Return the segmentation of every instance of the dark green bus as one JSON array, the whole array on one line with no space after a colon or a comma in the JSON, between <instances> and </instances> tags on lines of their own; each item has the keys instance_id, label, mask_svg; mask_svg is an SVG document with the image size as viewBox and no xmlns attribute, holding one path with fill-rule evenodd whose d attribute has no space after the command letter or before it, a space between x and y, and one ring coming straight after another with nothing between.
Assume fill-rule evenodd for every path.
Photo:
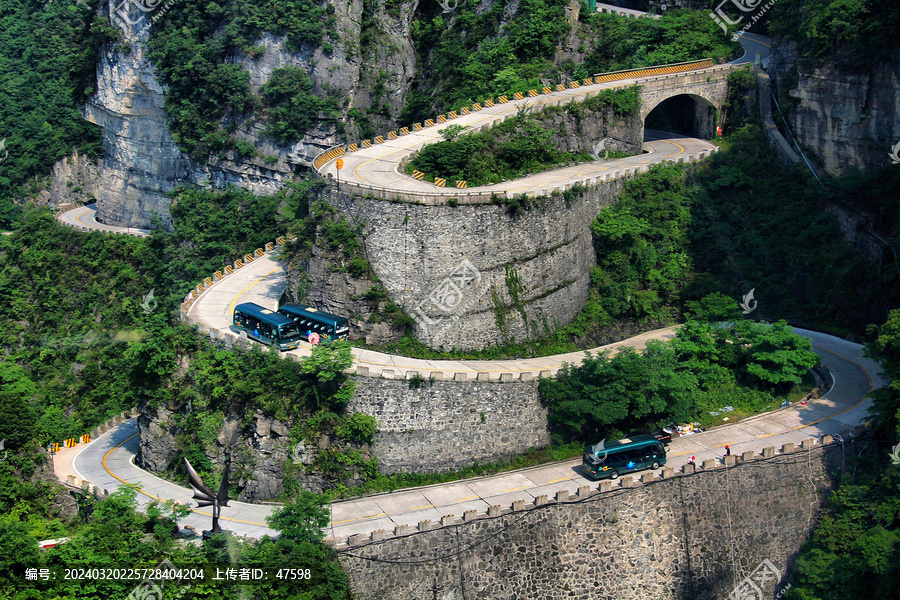
<instances>
[{"instance_id":1,"label":"dark green bus","mask_svg":"<svg viewBox=\"0 0 900 600\"><path fill-rule=\"evenodd\" d=\"M349 323L348 319L306 306L292 303L281 305L277 312L293 321L302 336L309 340L313 334L317 334L319 341L329 341L346 340L349 336Z\"/></svg>"},{"instance_id":2,"label":"dark green bus","mask_svg":"<svg viewBox=\"0 0 900 600\"><path fill-rule=\"evenodd\" d=\"M583 457L583 467L588 475L595 479L616 479L621 474L625 474L644 469L657 469L661 466L666 464L666 450L661 442L651 435L637 435L632 437L610 442L605 442L596 446L586 446Z\"/></svg>"},{"instance_id":3,"label":"dark green bus","mask_svg":"<svg viewBox=\"0 0 900 600\"><path fill-rule=\"evenodd\" d=\"M297 348L302 338L296 324L290 319L275 311L265 308L254 303L243 303L234 307L233 324L239 330L246 331L249 337L264 344L273 345L281 351Z\"/></svg>"}]
</instances>

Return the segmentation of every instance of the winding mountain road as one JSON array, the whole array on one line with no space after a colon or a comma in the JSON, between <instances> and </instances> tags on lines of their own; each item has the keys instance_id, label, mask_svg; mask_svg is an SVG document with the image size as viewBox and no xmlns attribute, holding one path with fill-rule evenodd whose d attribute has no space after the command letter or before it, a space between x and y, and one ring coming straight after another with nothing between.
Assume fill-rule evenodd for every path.
<instances>
[{"instance_id":1,"label":"winding mountain road","mask_svg":"<svg viewBox=\"0 0 900 600\"><path fill-rule=\"evenodd\" d=\"M845 433L865 420L870 403L865 397L874 386L885 385L876 363L862 356L862 346L830 335L796 329L798 333L812 340L815 350L834 377L831 388L820 400L795 405L687 437L675 438L668 449L669 467L680 468L692 454L699 465L706 459L721 459L724 445L728 443L736 456L748 450L758 453L765 446L776 447L826 435ZM552 497L562 489L573 495L581 486L597 484L582 477L579 458L518 471L331 503L331 522L326 531L329 540L341 545L351 535L379 530L391 531L396 525L414 525L426 519L437 521L447 515L461 516L467 510L485 511L492 505L508 506L519 499L529 502L542 493ZM123 485L141 486L139 497L142 507L154 499L172 500L191 505L192 490L159 478L135 466L133 462L138 448L136 419L130 419L88 444L62 450L54 459L58 477L73 474L97 487L111 491ZM223 512L223 526L237 534L254 537L273 533L264 523L274 506L232 502ZM180 521L200 529L209 528L210 513L195 508L191 515Z\"/></svg>"},{"instance_id":2,"label":"winding mountain road","mask_svg":"<svg viewBox=\"0 0 900 600\"><path fill-rule=\"evenodd\" d=\"M796 330L811 339L819 356L835 378L833 388L821 399L806 405L795 405L689 437L677 438L669 448L669 466L679 467L690 454L698 461L721 457L723 446L729 443L735 454L845 431L863 421L869 402L864 398L874 384L882 384L876 364L862 356L861 346L821 333ZM328 538L341 544L348 536L431 519L511 503L565 490L572 494L582 485L596 485L582 477L577 459L497 475L332 503ZM124 485L140 487L139 498L142 506L157 498L191 504L192 490L159 478L133 465L139 442L136 419L131 419L87 444L61 450L54 458L55 471L63 481L68 474L110 491ZM406 378L415 372L460 380L527 379L554 374L563 364L581 362L584 352L534 359L506 361L425 361L354 348L357 372L376 376ZM267 254L206 289L191 307L187 318L209 332L228 335L234 303L251 301L273 308L286 284L284 269L273 254ZM616 161L589 163L529 176L516 181L468 190L537 193L620 169L633 168L715 149L709 141L652 133L644 143L646 153ZM440 137L435 126L346 155L341 181L402 191L434 193L434 186L399 173L400 159ZM455 124L480 128L512 115L524 104L535 108L563 103L584 95L589 90L578 88L492 106L457 118ZM223 512L222 525L238 534L255 537L273 533L264 523L273 506L232 502ZM148 231L97 223L93 204L60 215L60 221L74 227L146 236ZM737 64L768 58L768 40L746 33L739 38L746 51ZM647 333L604 348L613 350L622 346L643 347L648 339L666 339L673 335L671 328ZM180 523L203 529L209 527L209 512L196 509ZM323 165L320 172L337 178L338 173L333 160ZM619 81L604 87L617 87L641 81L637 79ZM310 354L309 346L289 353L293 357Z\"/></svg>"}]
</instances>

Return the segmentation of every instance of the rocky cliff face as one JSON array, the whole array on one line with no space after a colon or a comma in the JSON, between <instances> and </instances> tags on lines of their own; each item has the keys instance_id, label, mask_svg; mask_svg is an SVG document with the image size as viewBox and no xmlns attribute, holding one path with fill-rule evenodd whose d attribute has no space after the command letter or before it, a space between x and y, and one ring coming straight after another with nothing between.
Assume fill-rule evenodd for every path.
<instances>
[{"instance_id":1,"label":"rocky cliff face","mask_svg":"<svg viewBox=\"0 0 900 600\"><path fill-rule=\"evenodd\" d=\"M341 253L318 244L313 246L308 258L291 265L287 272L288 282L286 301L308 305L327 312L348 317L352 339L364 339L367 345L378 345L397 340L403 336L405 330L384 319L385 309L388 301L383 287L369 277L356 277L341 268L344 258Z\"/></svg>"},{"instance_id":2,"label":"rocky cliff face","mask_svg":"<svg viewBox=\"0 0 900 600\"><path fill-rule=\"evenodd\" d=\"M316 153L338 142L342 129L350 138L360 137L358 124L345 116L351 108L373 112L368 118L369 126L385 130L404 106L417 60L408 31L418 0L401 3L398 15L390 16L380 9L367 17L366 45L362 46L363 0L345 3L335 3L339 41L329 53L320 48L295 55L284 50L284 38L266 34L256 45L266 48L262 57L237 56L236 60L250 73L252 90L257 93L275 69L286 66L303 66L314 80L314 93L323 95L329 90L336 90L344 97L342 120L322 122L290 147L280 147L261 135L262 125L249 118L237 125L236 138L253 143L259 155L251 159L230 155L199 164L180 151L168 128L163 102L165 91L147 57L146 45L154 12L143 15L133 8L129 17L135 23L124 27L122 43L105 48L97 72L97 91L83 110L86 119L102 127L105 155L99 170L82 188L93 190L101 222L147 228L155 215L165 224L169 219L169 200L165 193L186 183L216 188L232 185L262 194L275 193L297 168L308 167ZM67 179L65 173L55 174L51 198L62 196L72 201L72 194L63 194ZM123 22L113 14L114 3L110 5L111 20L118 25Z\"/></svg>"},{"instance_id":3,"label":"rocky cliff face","mask_svg":"<svg viewBox=\"0 0 900 600\"><path fill-rule=\"evenodd\" d=\"M164 223L169 221L169 200L164 193L187 181L189 161L179 150L166 125L166 117L163 107L163 91L146 56L145 44L148 34L142 20L128 27L123 37L125 44L130 44L130 52L123 52L127 46L105 48L97 72L97 91L84 108L84 118L101 126L104 144L104 156L96 188L98 218L104 222L123 226L148 227L155 215Z\"/></svg>"},{"instance_id":4,"label":"rocky cliff face","mask_svg":"<svg viewBox=\"0 0 900 600\"><path fill-rule=\"evenodd\" d=\"M828 174L837 176L855 171L890 165L889 153L894 145L900 141L900 51L895 50L873 68L854 71L827 64L807 72L801 71L788 92L800 102L790 113L789 119L792 131L810 159L815 161ZM769 69L775 72L779 85L790 84L790 66L795 60L794 50L787 44L779 46Z\"/></svg>"},{"instance_id":5,"label":"rocky cliff face","mask_svg":"<svg viewBox=\"0 0 900 600\"><path fill-rule=\"evenodd\" d=\"M225 415L215 440L206 444L204 451L209 461L219 469L224 468L226 454L232 458L232 481L239 501L254 502L278 498L284 489L285 463L294 461L302 472L302 466L311 464L318 448L308 448L303 443L291 445L289 436L293 423L281 421L258 412L248 419L234 414ZM141 406L139 419L140 441L137 463L140 467L155 473L163 473L171 470L184 459L185 449L179 446L178 437L184 432L172 408ZM301 472L293 476L302 487L318 492L324 491L325 479L315 474L305 474Z\"/></svg>"},{"instance_id":6,"label":"rocky cliff face","mask_svg":"<svg viewBox=\"0 0 900 600\"><path fill-rule=\"evenodd\" d=\"M49 183L45 188L38 192L35 203L40 206L48 206L52 208L62 208L65 204L72 203L86 204L96 201L101 170L101 165L76 151L69 157L59 161L54 166Z\"/></svg>"}]
</instances>

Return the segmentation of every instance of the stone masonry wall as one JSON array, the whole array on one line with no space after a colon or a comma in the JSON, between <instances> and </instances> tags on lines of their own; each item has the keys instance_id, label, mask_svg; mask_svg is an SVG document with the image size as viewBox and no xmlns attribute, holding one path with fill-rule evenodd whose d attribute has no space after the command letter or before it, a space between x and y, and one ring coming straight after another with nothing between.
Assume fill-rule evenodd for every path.
<instances>
[{"instance_id":1,"label":"stone masonry wall","mask_svg":"<svg viewBox=\"0 0 900 600\"><path fill-rule=\"evenodd\" d=\"M422 473L460 469L476 462L484 463L527 451L529 447L543 447L549 443L546 409L541 406L536 382L487 382L425 381L413 388L409 381L358 377L355 393L346 410L352 412L362 412L377 418L380 428L373 448L381 469L385 473L406 472Z\"/></svg>"},{"instance_id":2,"label":"stone masonry wall","mask_svg":"<svg viewBox=\"0 0 900 600\"><path fill-rule=\"evenodd\" d=\"M373 269L388 291L390 297L416 319L416 337L433 348L484 348L512 339L521 340L568 323L582 308L587 298L590 268L595 264L590 225L600 210L614 201L624 186L622 178L590 187L567 200L563 195L549 196L542 206L511 215L504 205L490 204L449 206L400 203L336 191L330 187L322 198L342 212L351 223L362 225L367 254ZM512 273L519 279L518 289L507 282ZM503 329L498 325L497 310L503 313Z\"/></svg>"},{"instance_id":3,"label":"stone masonry wall","mask_svg":"<svg viewBox=\"0 0 900 600\"><path fill-rule=\"evenodd\" d=\"M778 573L761 584L763 597L770 598L785 585L783 578L810 531L841 468L842 444L802 449L789 448L769 459L753 453L729 468L711 466L695 474L657 479L644 483L621 477L621 485L603 481L600 493L582 487L578 495L536 499L534 507L495 508L496 516L469 515L467 520L446 517L448 524L437 529L427 522L396 537L339 550L340 561L349 575L355 597L399 600L481 598L493 600L556 599L724 599L767 559Z\"/></svg>"},{"instance_id":4,"label":"stone masonry wall","mask_svg":"<svg viewBox=\"0 0 900 600\"><path fill-rule=\"evenodd\" d=\"M549 443L546 409L541 406L536 381L500 382L425 381L413 388L409 381L357 376L355 392L346 411L367 413L377 419L380 428L374 443L364 451L378 458L381 471L387 473L406 472L427 473L453 470L506 458ZM223 468L227 452L235 459L233 478L241 490L237 500L252 502L276 499L283 490L285 462L298 459L310 465L319 447L291 446L290 433L295 424L289 421L282 422L258 411L248 420L245 414L226 412L215 442L204 447L208 460ZM156 473L165 471L182 458L176 440L183 432L173 409L169 407L154 408L145 404L140 407L139 421L140 441L137 463L143 468ZM297 481L303 488L321 492L327 483L320 475L311 472Z\"/></svg>"}]
</instances>

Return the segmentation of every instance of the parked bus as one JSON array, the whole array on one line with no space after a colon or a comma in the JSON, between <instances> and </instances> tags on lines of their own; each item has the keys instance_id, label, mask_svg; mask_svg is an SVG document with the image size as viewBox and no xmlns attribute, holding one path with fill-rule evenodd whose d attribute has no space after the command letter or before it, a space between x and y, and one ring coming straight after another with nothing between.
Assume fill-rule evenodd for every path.
<instances>
[{"instance_id":1,"label":"parked bus","mask_svg":"<svg viewBox=\"0 0 900 600\"><path fill-rule=\"evenodd\" d=\"M289 303L281 306L277 312L293 320L302 336L312 342L317 341L331 341L346 340L349 335L349 323L348 319L299 304Z\"/></svg>"},{"instance_id":2,"label":"parked bus","mask_svg":"<svg viewBox=\"0 0 900 600\"><path fill-rule=\"evenodd\" d=\"M654 470L666 464L666 451L664 445L652 435L635 435L635 436L611 442L606 442L593 446L586 446L583 458L583 467L589 476L596 479L616 479L619 475L649 468Z\"/></svg>"},{"instance_id":3,"label":"parked bus","mask_svg":"<svg viewBox=\"0 0 900 600\"><path fill-rule=\"evenodd\" d=\"M234 307L233 323L237 329L247 332L248 337L268 345L273 345L281 351L298 348L302 337L295 323L290 319L279 313L253 303L243 303Z\"/></svg>"}]
</instances>

